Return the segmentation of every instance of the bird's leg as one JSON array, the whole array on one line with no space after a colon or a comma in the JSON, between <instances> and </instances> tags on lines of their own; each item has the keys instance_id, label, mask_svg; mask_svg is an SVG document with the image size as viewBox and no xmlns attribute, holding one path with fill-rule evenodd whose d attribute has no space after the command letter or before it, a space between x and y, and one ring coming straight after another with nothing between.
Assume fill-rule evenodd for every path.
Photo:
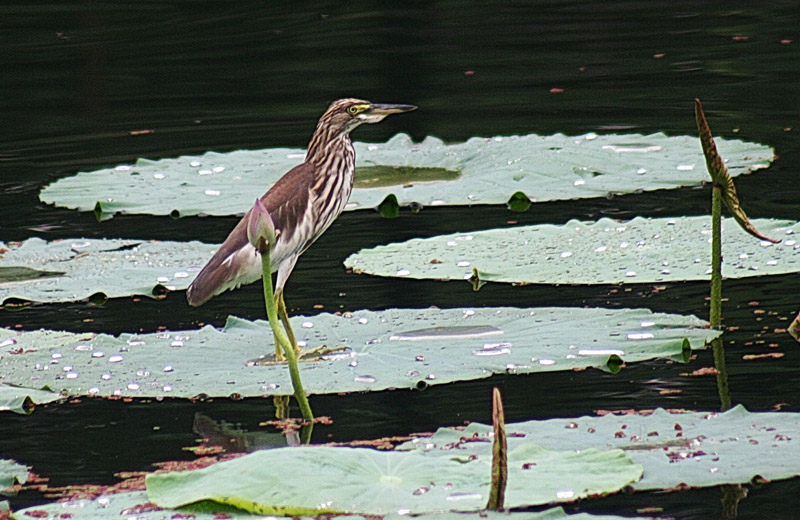
<instances>
[{"instance_id":1,"label":"bird's leg","mask_svg":"<svg viewBox=\"0 0 800 520\"><path fill-rule=\"evenodd\" d=\"M284 298L284 293L282 289L277 289L275 293L277 312L285 330L290 343L294 348L296 355L299 360L313 360L327 354L345 349L345 346L329 348L323 345L310 349L302 349L297 345L296 337L290 324L287 309ZM283 360L283 356L278 357L276 352L276 360Z\"/></svg>"},{"instance_id":2,"label":"bird's leg","mask_svg":"<svg viewBox=\"0 0 800 520\"><path fill-rule=\"evenodd\" d=\"M284 293L282 289L278 289L275 294L278 315L286 332L290 345L292 345L296 353L300 355L300 349L297 344L296 337L290 324L284 297Z\"/></svg>"},{"instance_id":3,"label":"bird's leg","mask_svg":"<svg viewBox=\"0 0 800 520\"><path fill-rule=\"evenodd\" d=\"M281 346L277 335L273 329L273 334L275 349L275 362L284 362L286 359L283 353L283 350ZM268 360L268 357L263 357L263 359Z\"/></svg>"}]
</instances>

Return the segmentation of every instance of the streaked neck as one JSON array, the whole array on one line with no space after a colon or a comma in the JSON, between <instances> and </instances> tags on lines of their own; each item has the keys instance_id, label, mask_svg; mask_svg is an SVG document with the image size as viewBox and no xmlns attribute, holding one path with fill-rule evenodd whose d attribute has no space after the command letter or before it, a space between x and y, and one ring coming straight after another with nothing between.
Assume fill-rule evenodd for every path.
<instances>
[{"instance_id":1,"label":"streaked neck","mask_svg":"<svg viewBox=\"0 0 800 520\"><path fill-rule=\"evenodd\" d=\"M334 154L342 153L342 149L349 151L353 149L352 144L348 131L335 131L320 125L315 132L308 146L306 157L306 162L317 164L322 164Z\"/></svg>"}]
</instances>

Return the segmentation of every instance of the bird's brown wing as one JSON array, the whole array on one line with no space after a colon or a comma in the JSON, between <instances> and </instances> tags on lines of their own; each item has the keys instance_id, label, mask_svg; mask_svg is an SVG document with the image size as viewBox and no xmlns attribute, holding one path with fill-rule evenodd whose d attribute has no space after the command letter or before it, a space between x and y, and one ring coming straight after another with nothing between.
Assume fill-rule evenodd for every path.
<instances>
[{"instance_id":1,"label":"bird's brown wing","mask_svg":"<svg viewBox=\"0 0 800 520\"><path fill-rule=\"evenodd\" d=\"M223 292L260 279L262 275L261 257L248 242L247 227L248 212L230 233L219 249L206 264L188 288L187 299L191 306L201 306L213 297ZM294 234L297 223L307 207L309 193L308 188L312 182L314 170L312 165L304 162L291 170L278 180L260 199L274 220L279 242L285 242ZM272 256L272 272L276 270L282 258ZM276 245L276 253L281 249Z\"/></svg>"}]
</instances>

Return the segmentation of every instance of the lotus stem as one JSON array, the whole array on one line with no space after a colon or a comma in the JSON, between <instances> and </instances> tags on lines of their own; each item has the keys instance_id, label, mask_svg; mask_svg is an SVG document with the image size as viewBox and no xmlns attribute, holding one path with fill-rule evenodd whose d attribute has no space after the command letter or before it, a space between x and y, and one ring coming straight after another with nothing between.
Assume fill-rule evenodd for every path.
<instances>
[{"instance_id":1,"label":"lotus stem","mask_svg":"<svg viewBox=\"0 0 800 520\"><path fill-rule=\"evenodd\" d=\"M266 307L267 316L275 338L280 345L287 360L295 397L298 403L304 421L313 421L314 418L300 377L296 353L280 323L278 316L272 281L271 264L268 244L262 243L261 252L264 296Z\"/></svg>"},{"instance_id":2,"label":"lotus stem","mask_svg":"<svg viewBox=\"0 0 800 520\"><path fill-rule=\"evenodd\" d=\"M721 324L722 292L722 255L721 250L722 236L721 222L722 202L722 188L715 183L712 189L712 239L711 262L712 266L710 304L710 315L709 320L711 327L718 328Z\"/></svg>"},{"instance_id":3,"label":"lotus stem","mask_svg":"<svg viewBox=\"0 0 800 520\"><path fill-rule=\"evenodd\" d=\"M726 363L724 346L721 337L716 337L711 343L713 351L714 365L717 371L716 378L717 385L721 406L721 411L725 411L731 408L732 404Z\"/></svg>"}]
</instances>

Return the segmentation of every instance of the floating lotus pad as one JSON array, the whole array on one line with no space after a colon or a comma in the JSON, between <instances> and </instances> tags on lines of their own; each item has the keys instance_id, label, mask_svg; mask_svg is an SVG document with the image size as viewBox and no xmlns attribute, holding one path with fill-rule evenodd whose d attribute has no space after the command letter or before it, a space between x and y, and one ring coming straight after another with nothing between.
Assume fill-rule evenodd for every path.
<instances>
[{"instance_id":1,"label":"floating lotus pad","mask_svg":"<svg viewBox=\"0 0 800 520\"><path fill-rule=\"evenodd\" d=\"M52 518L64 518L58 515L68 514L71 520L118 520L134 513L137 520L175 520L181 514L196 520L217 520L224 518L231 520L251 520L264 517L255 517L250 513L230 508L220 504L206 503L183 508L178 512L171 509L162 509L151 504L145 492L128 492L101 496L93 500L80 499L37 506L16 512L16 518L24 519L41 517ZM582 513L568 515L558 507L539 512L509 512L501 513L486 511L471 514L465 513L433 513L414 516L420 520L636 520L629 517L622 517L607 515L593 515ZM367 520L364 516L357 515L328 516L329 520ZM383 516L384 520L407 520L408 516L395 513Z\"/></svg>"},{"instance_id":2,"label":"floating lotus pad","mask_svg":"<svg viewBox=\"0 0 800 520\"><path fill-rule=\"evenodd\" d=\"M367 183L371 188L356 187L346 209L376 208L389 194L395 195L399 204L446 205L503 204L520 191L534 201L541 201L604 196L609 192L622 193L697 185L709 179L697 137L681 136L669 137L661 133L644 136L637 134L618 135L542 136L534 135L470 139L464 143L448 144L430 136L420 143L413 143L409 136L400 133L385 143L355 143L358 167L371 167L360 176L363 181L373 181L376 171L389 172L390 178ZM158 160L139 159L135 164L82 173L61 179L42 190L41 201L63 207L96 212L102 219L118 212L181 216L200 214L231 215L247 212L256 194L261 194L284 173L302 161L306 152L302 149L275 148L261 150L215 153ZM768 166L775 156L773 150L767 146L735 140L717 139L717 145L733 176ZM429 175L432 169L443 169L442 174Z\"/></svg>"},{"instance_id":3,"label":"floating lotus pad","mask_svg":"<svg viewBox=\"0 0 800 520\"><path fill-rule=\"evenodd\" d=\"M477 511L486 507L491 471L491 443L482 443L466 458L451 452L449 457L433 456L417 451L391 452L362 448L328 447L295 447L260 451L194 471L147 475L146 483L148 498L158 506L174 508L207 500L234 506L259 514L277 514L289 516L334 513L388 514L403 510L411 514L441 511ZM638 480L642 474L642 467L636 464L621 450L552 451L527 441L509 451L509 472L505 498L506 508L568 502L588 497L613 493ZM275 471L275 468L291 468L291 471Z\"/></svg>"},{"instance_id":4,"label":"floating lotus pad","mask_svg":"<svg viewBox=\"0 0 800 520\"><path fill-rule=\"evenodd\" d=\"M43 302L60 302L82 300L100 292L108 298L138 295L153 297L163 290L184 290L219 246L192 242L165 242L136 240L76 239L47 242L38 238L31 238L20 244L0 244L0 250L7 250L0 254L0 303L10 299Z\"/></svg>"},{"instance_id":5,"label":"floating lotus pad","mask_svg":"<svg viewBox=\"0 0 800 520\"><path fill-rule=\"evenodd\" d=\"M510 451L520 443L534 441L550 449L583 450L591 447L601 450L622 449L637 463L644 467L643 478L631 486L638 491L671 489L683 485L701 487L751 482L757 475L770 481L800 476L800 416L795 413L750 413L740 405L724 413L702 412L673 414L659 408L651 415L610 415L506 424ZM459 446L458 454L467 458L474 450L479 450L488 442L461 442L465 439L489 440L492 430L491 426L472 423L464 430L441 428L430 438L423 438L401 445L397 449L416 449L451 457L453 442Z\"/></svg>"},{"instance_id":6,"label":"floating lotus pad","mask_svg":"<svg viewBox=\"0 0 800 520\"><path fill-rule=\"evenodd\" d=\"M293 329L309 347L345 345L349 348L320 361L299 364L306 392L316 394L408 388L485 378L497 373L526 373L594 367L617 369L621 361L632 362L656 358L688 359L689 350L700 348L721 333L705 328L706 322L694 317L650 312L644 309L531 308L432 309L392 309L378 312L360 311L340 316L325 313L311 317L293 317ZM31 388L47 388L69 395L117 395L137 397L173 396L177 397L289 395L292 388L286 366L246 366L247 361L273 351L271 328L265 321L252 322L232 317L222 331L209 326L196 330L113 336L49 331L16 332L0 329L0 341L11 339L21 354L0 353L0 382Z\"/></svg>"},{"instance_id":7,"label":"floating lotus pad","mask_svg":"<svg viewBox=\"0 0 800 520\"><path fill-rule=\"evenodd\" d=\"M17 413L29 413L32 404L41 404L48 403L62 399L62 395L52 392L27 388L20 388L8 385L0 384L0 412L5 411L11 411Z\"/></svg>"},{"instance_id":8,"label":"floating lotus pad","mask_svg":"<svg viewBox=\"0 0 800 520\"><path fill-rule=\"evenodd\" d=\"M4 491L12 486L16 483L26 483L29 474L27 467L9 459L0 459L0 492Z\"/></svg>"},{"instance_id":9,"label":"floating lotus pad","mask_svg":"<svg viewBox=\"0 0 800 520\"><path fill-rule=\"evenodd\" d=\"M447 235L398 243L362 250L346 259L344 264L358 273L425 279L457 280L470 279L475 268L483 281L559 284L644 283L691 280L706 280L710 278L710 247L711 217L656 218L652 219L638 217L625 223L605 218L592 223L571 221L563 225L534 225ZM800 232L800 223L792 221L757 219L752 221L757 228L770 237L784 240L779 245L757 240L740 229L733 219L723 219L723 277L734 278L800 272L800 246L793 235Z\"/></svg>"}]
</instances>

